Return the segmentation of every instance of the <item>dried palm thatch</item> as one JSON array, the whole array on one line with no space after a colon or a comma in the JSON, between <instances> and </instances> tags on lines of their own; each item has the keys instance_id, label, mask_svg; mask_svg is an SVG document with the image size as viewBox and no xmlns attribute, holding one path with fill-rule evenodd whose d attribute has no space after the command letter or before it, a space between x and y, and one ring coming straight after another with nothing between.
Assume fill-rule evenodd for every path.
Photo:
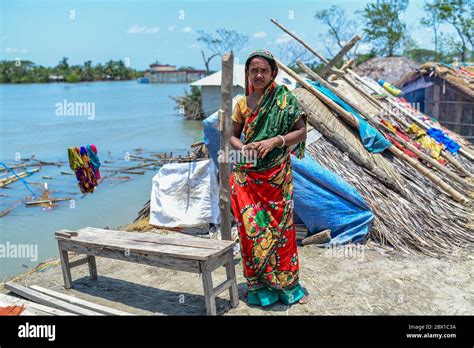
<instances>
[{"instance_id":1,"label":"dried palm thatch","mask_svg":"<svg viewBox=\"0 0 474 348\"><path fill-rule=\"evenodd\" d=\"M375 80L382 79L391 83L399 79L406 74L418 68L419 65L415 62L405 57L375 57L355 67L354 71L362 76L367 76Z\"/></svg>"},{"instance_id":2,"label":"dried palm thatch","mask_svg":"<svg viewBox=\"0 0 474 348\"><path fill-rule=\"evenodd\" d=\"M339 175L356 188L371 208L375 217L369 237L382 244L403 252L418 251L434 256L450 255L454 248L474 243L473 230L467 225L472 223L472 210L451 200L449 196L439 191L434 184L406 163L388 154L376 156L370 153L370 157L380 157L379 162L386 172L395 173L393 177L402 178L403 191L389 185L365 166L359 164L355 157L346 155L346 149L332 136L331 132L340 134L355 148L360 149L358 136L315 96L303 88L299 88L293 91L301 106L307 114L310 123L324 136L308 146L308 151L317 162Z\"/></svg>"},{"instance_id":3,"label":"dried palm thatch","mask_svg":"<svg viewBox=\"0 0 474 348\"><path fill-rule=\"evenodd\" d=\"M361 115L366 115L380 123L384 119L389 121L393 124L396 124L403 129L411 123L404 119L402 115L398 115L395 119L395 114L383 112L380 107L385 101L379 101L380 105L375 105L346 81L342 79L339 79L332 81L331 85L339 94L344 96L350 103L356 107L356 109L361 111ZM466 187L456 181L450 180L451 178L445 173L441 171L437 171L437 175L439 176L460 192L464 191ZM463 162L463 167L469 172L473 172L472 167L472 162L468 160ZM457 169L451 162L448 162L446 168L455 173ZM357 81L353 81L354 84L357 85Z\"/></svg>"}]
</instances>

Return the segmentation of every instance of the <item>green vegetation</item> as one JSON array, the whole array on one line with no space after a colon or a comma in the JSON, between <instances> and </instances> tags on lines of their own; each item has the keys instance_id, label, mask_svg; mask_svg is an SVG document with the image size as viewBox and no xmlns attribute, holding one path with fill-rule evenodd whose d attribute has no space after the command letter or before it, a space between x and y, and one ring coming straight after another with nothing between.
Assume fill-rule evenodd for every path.
<instances>
[{"instance_id":1,"label":"green vegetation","mask_svg":"<svg viewBox=\"0 0 474 348\"><path fill-rule=\"evenodd\" d=\"M68 57L63 57L56 67L44 67L25 60L5 61L0 61L0 83L41 83L63 81L70 83L94 81L115 80L128 80L135 79L143 75L143 73L130 68L121 60L115 61L111 60L104 64L99 63L93 66L91 61L87 61L82 65L68 65Z\"/></svg>"},{"instance_id":2,"label":"green vegetation","mask_svg":"<svg viewBox=\"0 0 474 348\"><path fill-rule=\"evenodd\" d=\"M186 91L184 96L175 97L171 97L176 103L175 109L187 119L197 120L201 120L205 117L202 108L202 99L201 95L200 88L196 86L191 86L191 91Z\"/></svg>"},{"instance_id":3,"label":"green vegetation","mask_svg":"<svg viewBox=\"0 0 474 348\"><path fill-rule=\"evenodd\" d=\"M353 20L348 17L343 7L339 6L333 6L316 12L315 19L327 28L327 32L318 37L320 41L324 45L329 57L333 57L350 38L357 34L362 35L362 40L348 53L346 58L355 58L358 65L373 57L400 56L405 56L419 63L430 61L438 61L450 63L455 59L462 61L474 61L474 7L473 0L425 0L423 5L424 15L420 22L422 26L432 31L432 44L420 48L411 37L410 29L405 23L403 15L407 16L408 0L373 0L361 10L356 12L356 16ZM446 26L453 29L453 33L447 33L443 30ZM364 45L365 53L357 52L360 48L359 43ZM293 62L287 58L288 63Z\"/></svg>"}]
</instances>

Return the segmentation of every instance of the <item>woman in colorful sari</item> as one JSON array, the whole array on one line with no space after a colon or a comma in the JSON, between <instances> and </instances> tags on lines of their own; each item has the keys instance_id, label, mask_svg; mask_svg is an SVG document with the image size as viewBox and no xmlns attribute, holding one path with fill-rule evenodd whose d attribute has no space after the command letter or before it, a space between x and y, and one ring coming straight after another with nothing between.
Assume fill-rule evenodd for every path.
<instances>
[{"instance_id":1,"label":"woman in colorful sari","mask_svg":"<svg viewBox=\"0 0 474 348\"><path fill-rule=\"evenodd\" d=\"M248 286L247 303L264 306L280 301L288 305L297 302L306 303L308 299L299 282L299 265L295 229L293 222L293 181L290 157L290 152L301 158L303 154L306 137L306 116L299 107L295 98L286 86L277 84L274 80L278 72L277 64L271 53L265 50L252 52L245 64L246 95L237 102L232 117L233 125L230 143L234 149L241 152L244 156L237 156L230 178L232 212L239 232L243 267ZM243 131L245 140L240 140Z\"/></svg>"}]
</instances>

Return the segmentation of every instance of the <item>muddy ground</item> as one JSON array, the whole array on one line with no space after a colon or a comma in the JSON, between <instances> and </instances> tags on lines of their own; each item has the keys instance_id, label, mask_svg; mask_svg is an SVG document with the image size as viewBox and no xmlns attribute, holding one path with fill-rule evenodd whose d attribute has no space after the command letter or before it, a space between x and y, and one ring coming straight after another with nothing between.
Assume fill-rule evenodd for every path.
<instances>
[{"instance_id":1,"label":"muddy ground","mask_svg":"<svg viewBox=\"0 0 474 348\"><path fill-rule=\"evenodd\" d=\"M313 246L299 247L301 283L311 296L308 304L288 306L278 303L263 309L248 305L242 300L237 308L229 308L228 292L222 293L217 300L218 313L226 315L436 315L474 315L474 259L472 250L463 250L455 260L433 258L418 254L406 255L392 252L370 245L361 247L352 245L341 249L324 249ZM101 258L97 258L99 280L89 281L87 264L72 270L74 289L64 290L61 269L57 263L42 271L23 276L15 281L29 286L35 284L87 300L132 313L144 315L202 315L206 314L201 279L199 275ZM242 271L240 255L235 258L239 292L241 297L246 286ZM214 271L214 286L225 280L224 268Z\"/></svg>"}]
</instances>

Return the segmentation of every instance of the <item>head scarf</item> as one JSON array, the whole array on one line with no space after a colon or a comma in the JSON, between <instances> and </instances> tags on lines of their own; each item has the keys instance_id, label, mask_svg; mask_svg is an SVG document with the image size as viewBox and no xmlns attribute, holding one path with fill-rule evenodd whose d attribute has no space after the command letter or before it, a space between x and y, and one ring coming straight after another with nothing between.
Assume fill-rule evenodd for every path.
<instances>
[{"instance_id":1,"label":"head scarf","mask_svg":"<svg viewBox=\"0 0 474 348\"><path fill-rule=\"evenodd\" d=\"M268 61L274 63L270 65L272 65L272 73L273 71L273 65L276 69L277 75L278 73L278 67L275 59L271 52L270 51L261 49L262 50L256 50L251 53L247 59L245 65L245 95L250 95L253 91L253 87L249 80L248 71L249 65L253 57L262 57L267 59ZM272 79L271 83L275 79Z\"/></svg>"}]
</instances>

